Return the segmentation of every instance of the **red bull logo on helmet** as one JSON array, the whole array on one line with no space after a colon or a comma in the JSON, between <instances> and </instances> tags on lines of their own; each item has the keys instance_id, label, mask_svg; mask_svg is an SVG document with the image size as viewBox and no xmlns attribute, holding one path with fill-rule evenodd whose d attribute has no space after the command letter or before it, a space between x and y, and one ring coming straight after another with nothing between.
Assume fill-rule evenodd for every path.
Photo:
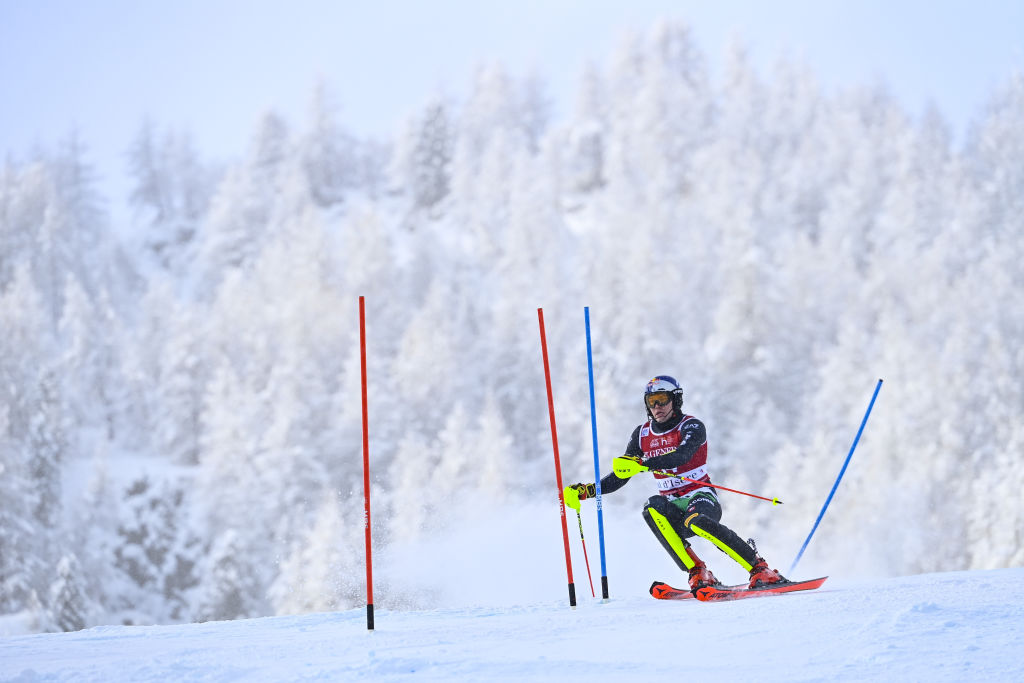
<instances>
[{"instance_id":1,"label":"red bull logo on helmet","mask_svg":"<svg viewBox=\"0 0 1024 683\"><path fill-rule=\"evenodd\" d=\"M653 393L663 391L672 392L679 389L679 385L673 378L666 376L656 376L647 383L646 393Z\"/></svg>"}]
</instances>

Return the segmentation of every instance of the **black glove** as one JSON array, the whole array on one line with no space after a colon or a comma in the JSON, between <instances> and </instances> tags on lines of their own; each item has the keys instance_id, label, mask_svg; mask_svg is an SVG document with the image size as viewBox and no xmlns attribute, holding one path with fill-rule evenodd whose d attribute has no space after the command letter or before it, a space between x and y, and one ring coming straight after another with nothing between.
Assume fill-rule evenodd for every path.
<instances>
[{"instance_id":1,"label":"black glove","mask_svg":"<svg viewBox=\"0 0 1024 683\"><path fill-rule=\"evenodd\" d=\"M596 497L596 483L577 483L571 485L568 487L573 489L577 492L579 500L583 500Z\"/></svg>"}]
</instances>

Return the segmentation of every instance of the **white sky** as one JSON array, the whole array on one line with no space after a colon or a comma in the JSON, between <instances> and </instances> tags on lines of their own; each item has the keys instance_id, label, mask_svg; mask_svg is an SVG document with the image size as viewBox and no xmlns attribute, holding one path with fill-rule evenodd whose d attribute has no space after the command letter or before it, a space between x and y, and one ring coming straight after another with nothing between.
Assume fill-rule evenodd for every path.
<instances>
[{"instance_id":1,"label":"white sky","mask_svg":"<svg viewBox=\"0 0 1024 683\"><path fill-rule=\"evenodd\" d=\"M916 115L930 98L951 123L958 139L996 85L1024 67L1024 3L1013 0L849 0L737 0L729 3L699 0L523 0L515 2L456 0L354 2L345 0L0 0L0 154L21 161L37 143L50 148L77 128L104 182L125 174L124 153L146 114L158 125L191 131L203 158L223 160L242 153L261 113L271 107L300 126L315 82L322 76L340 104L342 123L356 135L387 136L435 90L461 95L477 65L496 60L518 77L535 70L547 82L552 98L571 101L579 74L587 60L604 64L625 28L648 30L659 17L687 20L714 69L730 36L738 37L765 68L782 54L806 60L829 89L882 80Z\"/></svg>"}]
</instances>

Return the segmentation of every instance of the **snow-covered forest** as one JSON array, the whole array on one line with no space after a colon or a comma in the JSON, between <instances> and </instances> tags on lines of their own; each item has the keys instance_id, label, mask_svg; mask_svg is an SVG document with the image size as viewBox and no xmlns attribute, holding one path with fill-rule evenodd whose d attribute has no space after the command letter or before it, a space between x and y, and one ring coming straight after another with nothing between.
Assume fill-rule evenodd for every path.
<instances>
[{"instance_id":1,"label":"snow-covered forest","mask_svg":"<svg viewBox=\"0 0 1024 683\"><path fill-rule=\"evenodd\" d=\"M666 22L625 37L607 61L582 74L571 110L556 118L542 79L482 66L463 99L440 96L414 110L389 141L360 139L346 130L341 99L326 86L311 93L308 119L294 123L268 112L240 155L227 165L206 160L185 132L149 120L125 136L133 182L130 198L102 196L90 163L88 141L72 136L28 159L6 159L0 176L0 614L29 614L36 630L71 630L102 623L169 623L337 609L364 605L358 296L366 296L374 538L380 550L418 543L458 530L474 501L506 518L522 505L551 501L550 526L559 524L536 308L544 307L564 476L568 482L593 479L583 306L591 310L599 441L605 469L643 417L642 387L655 373L677 376L686 390L686 409L709 425L711 475L718 484L782 497L786 513L736 495L725 500L727 520L785 562L809 530L846 454L878 377L886 384L828 519L807 556L838 569L887 575L1024 566L1024 385L1024 76L998 86L962 141L955 141L939 110L913 117L881 83L827 92L809 66L782 61L768 73L755 69L737 44L714 73L682 23ZM405 586L382 567L378 604L429 606L432 592ZM638 482L606 500L606 512L634 519L649 490ZM130 201L131 224L114 224L109 206Z\"/></svg>"}]
</instances>

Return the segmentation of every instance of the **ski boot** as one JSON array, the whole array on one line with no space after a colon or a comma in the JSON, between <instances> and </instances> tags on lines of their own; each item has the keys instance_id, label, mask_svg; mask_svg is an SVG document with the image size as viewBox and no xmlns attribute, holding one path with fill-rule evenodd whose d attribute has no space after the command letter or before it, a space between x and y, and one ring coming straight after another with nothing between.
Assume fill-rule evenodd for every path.
<instances>
[{"instance_id":1,"label":"ski boot","mask_svg":"<svg viewBox=\"0 0 1024 683\"><path fill-rule=\"evenodd\" d=\"M788 581L776 570L770 569L763 557L757 556L755 564L752 567L749 574L750 578L748 588L755 588Z\"/></svg>"},{"instance_id":2,"label":"ski boot","mask_svg":"<svg viewBox=\"0 0 1024 683\"><path fill-rule=\"evenodd\" d=\"M718 581L703 561L697 559L697 563L689 571L689 586L692 592L696 595L696 591L703 587L717 585Z\"/></svg>"}]
</instances>

